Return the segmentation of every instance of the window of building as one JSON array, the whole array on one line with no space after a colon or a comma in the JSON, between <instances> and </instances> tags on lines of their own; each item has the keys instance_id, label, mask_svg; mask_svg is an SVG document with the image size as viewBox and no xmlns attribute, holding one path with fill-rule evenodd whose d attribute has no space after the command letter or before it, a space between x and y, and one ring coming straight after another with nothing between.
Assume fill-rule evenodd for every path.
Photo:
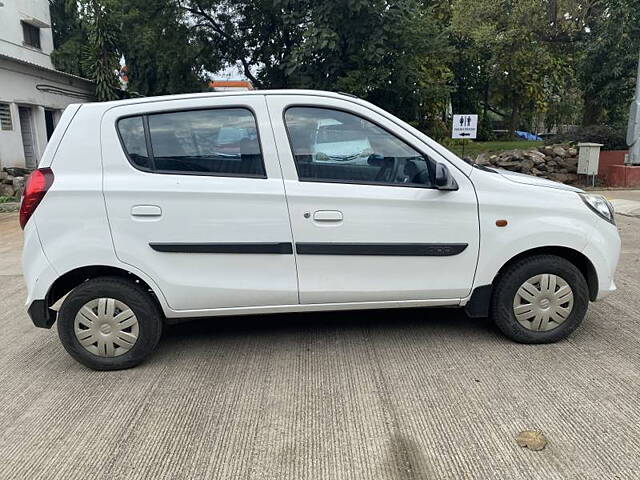
<instances>
[{"instance_id":1,"label":"window of building","mask_svg":"<svg viewBox=\"0 0 640 480\"><path fill-rule=\"evenodd\" d=\"M41 49L40 34L40 29L33 25L23 21L22 24L24 43L25 44L38 49Z\"/></svg>"},{"instance_id":2,"label":"window of building","mask_svg":"<svg viewBox=\"0 0 640 480\"><path fill-rule=\"evenodd\" d=\"M46 109L45 110L45 124L46 128L47 140L50 140L53 133L55 129L54 112L54 111Z\"/></svg>"},{"instance_id":3,"label":"window of building","mask_svg":"<svg viewBox=\"0 0 640 480\"><path fill-rule=\"evenodd\" d=\"M118 122L118 128L130 159L134 165L165 173L202 174L225 176L265 177L265 172L255 119L249 110L241 108L196 110L154 114L123 119Z\"/></svg>"},{"instance_id":4,"label":"window of building","mask_svg":"<svg viewBox=\"0 0 640 480\"><path fill-rule=\"evenodd\" d=\"M0 130L11 130L13 129L11 116L10 105L6 103L0 103Z\"/></svg>"},{"instance_id":5,"label":"window of building","mask_svg":"<svg viewBox=\"0 0 640 480\"><path fill-rule=\"evenodd\" d=\"M303 181L316 181L432 187L432 183L430 162L428 158L379 126L359 116L342 111L316 107L292 107L285 112L285 120L290 139L299 179Z\"/></svg>"}]
</instances>

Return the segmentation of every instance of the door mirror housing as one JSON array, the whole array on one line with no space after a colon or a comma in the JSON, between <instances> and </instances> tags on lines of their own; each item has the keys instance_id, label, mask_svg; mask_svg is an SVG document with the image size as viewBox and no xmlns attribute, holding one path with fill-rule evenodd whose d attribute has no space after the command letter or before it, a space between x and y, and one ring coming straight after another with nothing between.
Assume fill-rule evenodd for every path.
<instances>
[{"instance_id":1,"label":"door mirror housing","mask_svg":"<svg viewBox=\"0 0 640 480\"><path fill-rule=\"evenodd\" d=\"M436 188L440 190L451 191L458 190L458 185L454 178L449 171L448 167L445 164L437 162L435 168L435 184Z\"/></svg>"}]
</instances>

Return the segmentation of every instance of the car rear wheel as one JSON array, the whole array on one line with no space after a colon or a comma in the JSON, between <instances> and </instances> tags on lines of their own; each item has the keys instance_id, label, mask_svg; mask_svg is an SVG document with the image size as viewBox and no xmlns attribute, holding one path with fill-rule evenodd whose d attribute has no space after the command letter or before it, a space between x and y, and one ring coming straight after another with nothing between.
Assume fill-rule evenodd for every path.
<instances>
[{"instance_id":1,"label":"car rear wheel","mask_svg":"<svg viewBox=\"0 0 640 480\"><path fill-rule=\"evenodd\" d=\"M140 363L151 354L156 347L162 331L162 313L149 294L138 283L117 277L103 277L86 281L71 292L64 301L59 312L57 326L60 339L67 352L76 360L88 367L97 370L115 370L129 368Z\"/></svg>"},{"instance_id":2,"label":"car rear wheel","mask_svg":"<svg viewBox=\"0 0 640 480\"><path fill-rule=\"evenodd\" d=\"M567 337L580 325L586 315L589 301L588 287L583 275L572 263L563 258L552 255L536 255L521 260L508 267L499 278L492 296L491 315L498 328L508 337L520 343L551 343Z\"/></svg>"}]
</instances>

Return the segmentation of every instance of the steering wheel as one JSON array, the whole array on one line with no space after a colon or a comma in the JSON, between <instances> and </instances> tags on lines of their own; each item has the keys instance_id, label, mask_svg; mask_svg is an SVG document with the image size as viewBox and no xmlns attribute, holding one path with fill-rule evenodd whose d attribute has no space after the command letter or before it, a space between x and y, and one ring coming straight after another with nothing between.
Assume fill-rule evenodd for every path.
<instances>
[{"instance_id":1,"label":"steering wheel","mask_svg":"<svg viewBox=\"0 0 640 480\"><path fill-rule=\"evenodd\" d=\"M376 176L375 181L382 182L394 182L398 172L399 166L399 162L397 158L393 157L383 157L379 155L376 155L373 163L371 158L375 156L371 155L369 160L369 164L381 164L381 168L378 172Z\"/></svg>"}]
</instances>

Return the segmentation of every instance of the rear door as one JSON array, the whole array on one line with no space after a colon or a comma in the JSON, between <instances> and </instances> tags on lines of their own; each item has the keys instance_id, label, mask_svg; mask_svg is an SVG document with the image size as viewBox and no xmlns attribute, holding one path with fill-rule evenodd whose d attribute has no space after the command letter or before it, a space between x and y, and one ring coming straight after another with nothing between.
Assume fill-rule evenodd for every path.
<instances>
[{"instance_id":1,"label":"rear door","mask_svg":"<svg viewBox=\"0 0 640 480\"><path fill-rule=\"evenodd\" d=\"M469 179L452 165L448 166L460 189L454 191L438 191L432 183L435 161L448 163L445 159L386 117L358 103L330 97L293 95L281 96L271 95L267 97L281 161L296 250L301 303L315 303L458 299L467 296L471 290L479 249L479 227L475 192Z\"/></svg>"},{"instance_id":2,"label":"rear door","mask_svg":"<svg viewBox=\"0 0 640 480\"><path fill-rule=\"evenodd\" d=\"M273 136L263 95L203 97L114 107L105 114L102 121L102 150L104 170L104 193L115 249L119 259L142 270L159 285L170 307L177 311L207 310L216 308L292 304L298 303L296 271L292 249L292 236Z\"/></svg>"}]
</instances>

